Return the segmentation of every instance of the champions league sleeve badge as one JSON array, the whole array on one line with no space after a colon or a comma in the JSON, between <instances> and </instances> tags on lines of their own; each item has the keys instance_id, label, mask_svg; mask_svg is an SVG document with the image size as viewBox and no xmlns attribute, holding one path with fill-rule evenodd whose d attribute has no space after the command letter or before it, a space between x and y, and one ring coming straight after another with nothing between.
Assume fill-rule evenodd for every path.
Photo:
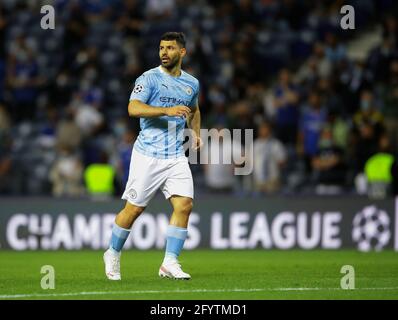
<instances>
[{"instance_id":1,"label":"champions league sleeve badge","mask_svg":"<svg viewBox=\"0 0 398 320\"><path fill-rule=\"evenodd\" d=\"M138 93L142 92L144 89L143 85L139 84L135 85L135 86L133 90L133 93L137 94Z\"/></svg>"}]
</instances>

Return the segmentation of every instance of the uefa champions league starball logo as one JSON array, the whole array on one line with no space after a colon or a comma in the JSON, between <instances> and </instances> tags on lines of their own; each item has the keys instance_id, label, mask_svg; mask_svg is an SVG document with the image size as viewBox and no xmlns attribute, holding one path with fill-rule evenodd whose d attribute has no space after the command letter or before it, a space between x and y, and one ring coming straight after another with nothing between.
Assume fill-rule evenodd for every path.
<instances>
[{"instance_id":1,"label":"uefa champions league starball logo","mask_svg":"<svg viewBox=\"0 0 398 320\"><path fill-rule=\"evenodd\" d=\"M391 236L390 228L389 230L390 221L389 217L385 211L379 209L375 206L368 206L356 214L353 221L353 226L352 235L353 241L357 243L357 248L361 251L368 251L373 250L380 251L387 245Z\"/></svg>"},{"instance_id":2,"label":"uefa champions league starball logo","mask_svg":"<svg viewBox=\"0 0 398 320\"><path fill-rule=\"evenodd\" d=\"M138 93L142 92L144 88L143 87L141 84L137 84L134 88L133 91L134 93Z\"/></svg>"}]
</instances>

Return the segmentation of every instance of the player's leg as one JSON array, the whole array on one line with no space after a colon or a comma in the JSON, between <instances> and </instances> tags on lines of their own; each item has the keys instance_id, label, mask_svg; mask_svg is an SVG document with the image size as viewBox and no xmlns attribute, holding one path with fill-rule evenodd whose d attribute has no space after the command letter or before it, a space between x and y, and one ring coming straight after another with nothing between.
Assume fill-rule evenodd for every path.
<instances>
[{"instance_id":1,"label":"player's leg","mask_svg":"<svg viewBox=\"0 0 398 320\"><path fill-rule=\"evenodd\" d=\"M136 206L126 201L126 205L118 214L113 225L112 232L109 249L104 253L105 271L107 278L111 280L121 280L120 267L120 261L121 251L130 233L131 227L140 214L144 211L145 207Z\"/></svg>"},{"instance_id":2,"label":"player's leg","mask_svg":"<svg viewBox=\"0 0 398 320\"><path fill-rule=\"evenodd\" d=\"M112 230L112 234L109 249L115 253L120 253L123 247L123 246L129 235L131 230L130 230L134 222L143 211L144 211L145 207L136 206L126 201L125 207L120 211L116 217Z\"/></svg>"},{"instance_id":3,"label":"player's leg","mask_svg":"<svg viewBox=\"0 0 398 320\"><path fill-rule=\"evenodd\" d=\"M134 222L143 211L151 199L159 188L164 182L166 178L164 173L162 173L162 169L157 163L156 159L145 156L133 150L131 160L129 177L122 199L126 200L126 204L123 210L117 215L113 226L109 249L105 252L104 256L106 275L110 280L120 280L120 261L121 251L130 233L130 230Z\"/></svg>"},{"instance_id":4,"label":"player's leg","mask_svg":"<svg viewBox=\"0 0 398 320\"><path fill-rule=\"evenodd\" d=\"M170 201L173 207L173 211L167 231L166 236L166 246L164 259L159 271L159 276L177 279L191 279L190 275L182 271L181 267L178 261L178 258L184 245L188 232L187 227L189 218L193 205L192 198L174 195L170 197Z\"/></svg>"},{"instance_id":5,"label":"player's leg","mask_svg":"<svg viewBox=\"0 0 398 320\"><path fill-rule=\"evenodd\" d=\"M164 259L159 271L159 276L166 277L177 279L190 279L190 275L182 271L178 259L182 249L188 233L187 227L189 218L193 205L193 184L191 172L187 160L180 160L173 168L169 174L169 175L162 190L165 195L170 201L173 207L173 211L167 231L166 236L166 247Z\"/></svg>"},{"instance_id":6,"label":"player's leg","mask_svg":"<svg viewBox=\"0 0 398 320\"><path fill-rule=\"evenodd\" d=\"M169 199L173 207L173 211L167 231L165 258L177 259L182 249L188 233L187 227L190 214L193 206L193 202L192 198L174 195Z\"/></svg>"}]
</instances>

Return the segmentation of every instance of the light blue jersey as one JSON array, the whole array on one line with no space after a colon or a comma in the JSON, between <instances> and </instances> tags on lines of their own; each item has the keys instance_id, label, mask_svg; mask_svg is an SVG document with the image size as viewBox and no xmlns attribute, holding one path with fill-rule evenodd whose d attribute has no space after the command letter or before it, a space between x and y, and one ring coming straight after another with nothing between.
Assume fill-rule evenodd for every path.
<instances>
[{"instance_id":1,"label":"light blue jersey","mask_svg":"<svg viewBox=\"0 0 398 320\"><path fill-rule=\"evenodd\" d=\"M199 89L199 83L197 79L182 70L180 77L174 77L168 74L160 66L149 70L144 73L136 80L135 85L129 100L139 100L144 103L154 107L169 107L179 105L183 105L194 108L197 104ZM140 123L141 131L133 147L139 152L152 157L164 159L176 158L184 155L183 144L185 123L186 119L182 117L175 117L164 116L152 118L141 118Z\"/></svg>"}]
</instances>

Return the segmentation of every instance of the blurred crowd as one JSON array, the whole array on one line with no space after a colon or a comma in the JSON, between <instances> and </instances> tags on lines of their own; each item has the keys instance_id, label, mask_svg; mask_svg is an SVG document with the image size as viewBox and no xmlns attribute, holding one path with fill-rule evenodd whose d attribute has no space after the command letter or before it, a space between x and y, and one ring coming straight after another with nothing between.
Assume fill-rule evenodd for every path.
<instances>
[{"instance_id":1,"label":"blurred crowd","mask_svg":"<svg viewBox=\"0 0 398 320\"><path fill-rule=\"evenodd\" d=\"M0 4L0 194L27 195L83 196L89 193L104 192L120 195L127 180L132 145L139 131L139 120L128 118L127 104L135 79L146 70L159 65L158 50L159 37L166 31L182 31L186 34L188 55L184 61L183 69L199 78L201 85L200 103L203 128L254 129L254 157L245 161L253 163L253 175L236 177L233 172L234 165L192 165L197 193L216 192L256 195L279 193L288 194L369 194L370 188L375 195L397 192L398 118L398 38L397 2L392 0L324 1L294 0L242 0L228 1L186 0L55 0L55 30L40 29L40 1L3 0ZM382 28L382 41L362 60L349 59L346 44L376 25ZM340 8L348 3L355 7L356 30L342 30L340 26ZM240 146L230 145L230 153L236 153Z\"/></svg>"}]
</instances>

